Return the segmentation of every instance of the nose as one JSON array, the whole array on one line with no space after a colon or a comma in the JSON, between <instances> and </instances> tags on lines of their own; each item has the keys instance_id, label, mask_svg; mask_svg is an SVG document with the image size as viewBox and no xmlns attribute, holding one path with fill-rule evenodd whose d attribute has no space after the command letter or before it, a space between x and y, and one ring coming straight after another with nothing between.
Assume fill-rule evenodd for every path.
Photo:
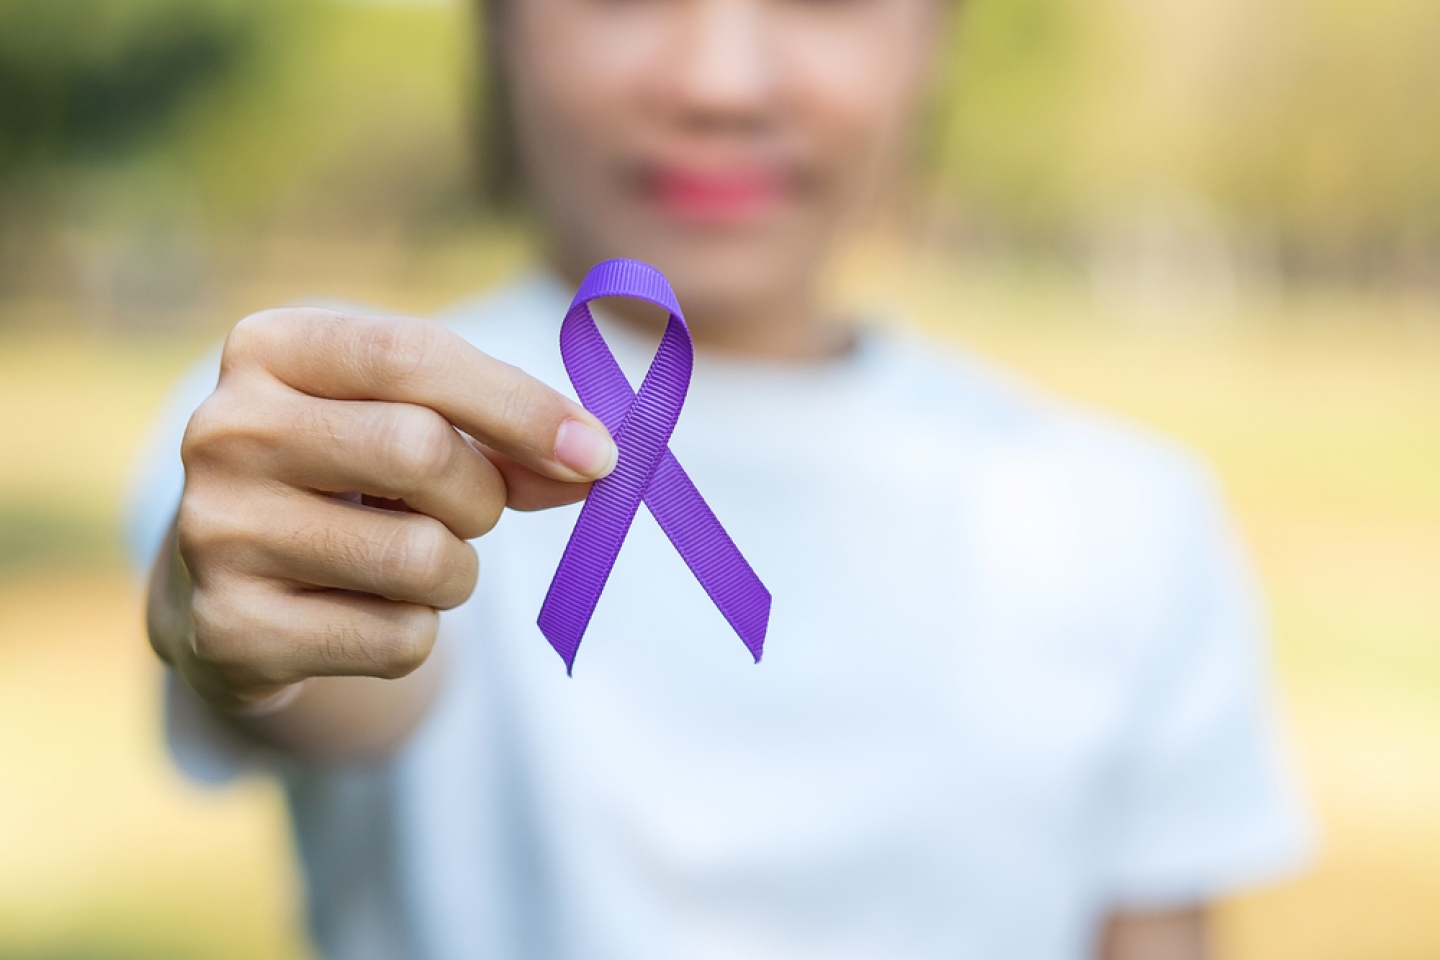
<instances>
[{"instance_id":1,"label":"nose","mask_svg":"<svg viewBox=\"0 0 1440 960\"><path fill-rule=\"evenodd\" d=\"M774 38L767 20L766 0L684 0L686 7L682 39L677 45L668 99L685 125L701 129L763 126L774 105L778 76Z\"/></svg>"}]
</instances>

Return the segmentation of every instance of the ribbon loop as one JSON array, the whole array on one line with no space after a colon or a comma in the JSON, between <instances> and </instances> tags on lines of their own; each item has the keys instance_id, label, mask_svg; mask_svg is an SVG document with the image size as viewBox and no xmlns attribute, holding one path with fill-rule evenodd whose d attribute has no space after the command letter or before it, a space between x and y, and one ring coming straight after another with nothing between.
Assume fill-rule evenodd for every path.
<instances>
[{"instance_id":1,"label":"ribbon loop","mask_svg":"<svg viewBox=\"0 0 1440 960\"><path fill-rule=\"evenodd\" d=\"M645 263L622 259L603 262L590 271L576 294L561 326L560 345L564 365L583 405L606 424L620 452L614 472L593 484L546 595L537 623L571 672L576 652L641 502L645 504L703 587L758 662L762 656L771 598L668 447L687 393L693 368L693 343L673 291L662 273ZM660 346L638 392L633 390L605 343L589 309L590 300L615 296L644 300L668 310L669 318Z\"/></svg>"}]
</instances>

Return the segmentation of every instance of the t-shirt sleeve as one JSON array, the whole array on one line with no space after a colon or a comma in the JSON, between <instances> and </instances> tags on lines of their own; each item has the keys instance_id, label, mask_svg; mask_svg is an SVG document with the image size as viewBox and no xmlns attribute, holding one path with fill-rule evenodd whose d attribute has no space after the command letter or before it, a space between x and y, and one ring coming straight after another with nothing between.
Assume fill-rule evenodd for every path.
<instances>
[{"instance_id":1,"label":"t-shirt sleeve","mask_svg":"<svg viewBox=\"0 0 1440 960\"><path fill-rule=\"evenodd\" d=\"M1120 907L1161 907L1201 902L1293 872L1308 860L1313 844L1312 821L1299 793L1281 733L1268 662L1266 632L1254 576L1213 483L1188 483L1173 541L1167 548L1172 560L1151 659L1141 672L1133 714L1108 805L1109 838L1104 847L1102 871L1111 904Z\"/></svg>"},{"instance_id":2,"label":"t-shirt sleeve","mask_svg":"<svg viewBox=\"0 0 1440 960\"><path fill-rule=\"evenodd\" d=\"M134 465L125 510L125 538L127 551L133 570L142 580L147 578L155 555L171 524L183 490L184 473L180 455L181 443L191 415L213 391L218 380L220 353L218 347L192 365L170 391L154 421Z\"/></svg>"},{"instance_id":3,"label":"t-shirt sleeve","mask_svg":"<svg viewBox=\"0 0 1440 960\"><path fill-rule=\"evenodd\" d=\"M191 414L212 392L217 381L220 355L217 348L195 363L177 383L165 401L137 460L125 512L125 541L133 572L142 581L147 578L157 550L166 536L183 492L184 473L180 455L181 442ZM256 746L215 718L174 672L167 667L164 685L164 723L167 745L178 766L193 779L206 783L224 783L255 764L261 754Z\"/></svg>"}]
</instances>

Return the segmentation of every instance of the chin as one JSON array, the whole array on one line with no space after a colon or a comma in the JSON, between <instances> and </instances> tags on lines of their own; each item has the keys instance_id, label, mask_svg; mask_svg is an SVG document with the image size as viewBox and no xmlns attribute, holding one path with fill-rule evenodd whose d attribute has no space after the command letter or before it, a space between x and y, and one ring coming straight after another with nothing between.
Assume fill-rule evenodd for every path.
<instances>
[{"instance_id":1,"label":"chin","mask_svg":"<svg viewBox=\"0 0 1440 960\"><path fill-rule=\"evenodd\" d=\"M819 256L813 244L796 242L794 238L759 235L697 235L693 232L683 236L656 236L629 245L633 256L646 260L667 274L689 319L704 322L743 323L756 312L765 312L810 290Z\"/></svg>"}]
</instances>

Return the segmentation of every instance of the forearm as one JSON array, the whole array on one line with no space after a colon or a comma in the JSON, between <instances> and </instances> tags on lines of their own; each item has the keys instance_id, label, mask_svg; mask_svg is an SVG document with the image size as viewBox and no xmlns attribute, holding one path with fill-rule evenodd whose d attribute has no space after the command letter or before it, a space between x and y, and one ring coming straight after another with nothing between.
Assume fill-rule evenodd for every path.
<instances>
[{"instance_id":1,"label":"forearm","mask_svg":"<svg viewBox=\"0 0 1440 960\"><path fill-rule=\"evenodd\" d=\"M267 709L265 701L250 703L235 697L214 679L194 656L190 610L191 582L176 545L176 536L173 524L153 564L147 599L147 629L153 650L175 670L191 693L213 713L241 733L283 753L314 761L363 761L380 759L394 751L420 723L434 700L443 678L446 657L439 643L424 664L404 678L388 680L365 677L312 677L290 696L282 694L279 709Z\"/></svg>"}]
</instances>

